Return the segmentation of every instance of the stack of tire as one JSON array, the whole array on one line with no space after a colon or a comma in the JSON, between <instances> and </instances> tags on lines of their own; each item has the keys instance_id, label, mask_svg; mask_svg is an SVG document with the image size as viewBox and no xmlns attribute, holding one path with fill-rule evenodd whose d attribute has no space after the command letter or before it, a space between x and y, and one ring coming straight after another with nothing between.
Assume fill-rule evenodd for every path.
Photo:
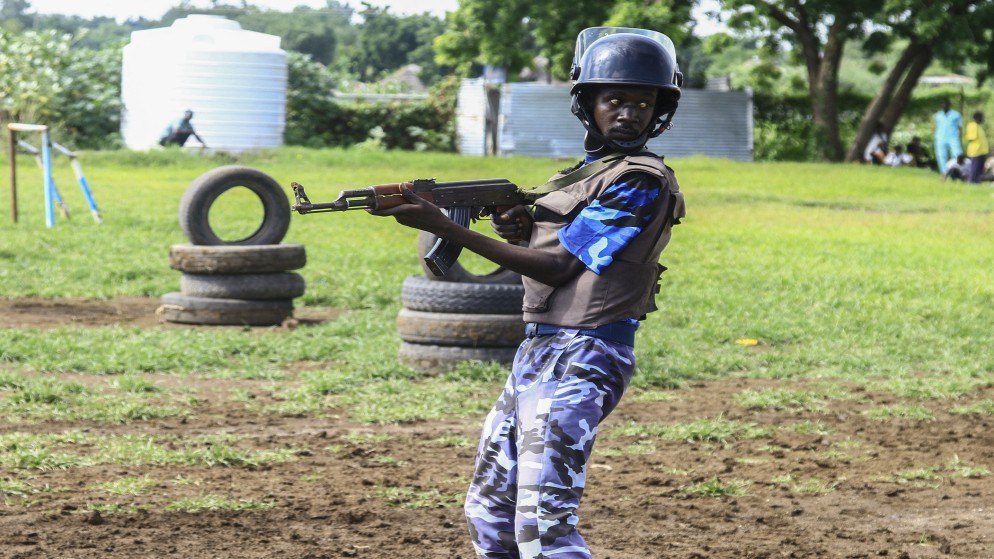
<instances>
[{"instance_id":1,"label":"stack of tire","mask_svg":"<svg viewBox=\"0 0 994 559\"><path fill-rule=\"evenodd\" d=\"M157 313L165 321L189 324L261 326L282 324L293 316L293 299L304 294L305 282L300 275L292 271L303 267L307 261L303 244L280 244L289 227L290 215L289 200L280 185L268 175L252 168L232 165L213 169L196 178L184 193L179 206L179 219L181 227L191 243L170 246L170 267L182 272L180 291L163 295ZM259 197L265 214L257 230L245 238L233 240L222 240L212 228L209 217L211 207L228 189L245 187Z\"/></svg>"},{"instance_id":2,"label":"stack of tire","mask_svg":"<svg viewBox=\"0 0 994 559\"><path fill-rule=\"evenodd\" d=\"M443 277L436 276L424 265L424 276L407 276L402 285L402 308L397 318L397 329L401 342L399 361L432 376L449 371L467 361L511 363L518 346L524 337L524 325L522 321L522 306L523 290L520 275L501 268L481 276L469 272L457 262ZM421 233L418 240L419 253L422 258L429 252L436 238L428 233Z\"/></svg>"}]
</instances>

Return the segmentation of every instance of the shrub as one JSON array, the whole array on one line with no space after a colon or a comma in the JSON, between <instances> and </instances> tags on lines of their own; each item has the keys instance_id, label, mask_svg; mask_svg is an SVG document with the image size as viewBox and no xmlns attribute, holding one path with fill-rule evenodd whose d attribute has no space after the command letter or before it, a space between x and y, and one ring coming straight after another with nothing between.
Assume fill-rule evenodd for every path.
<instances>
[{"instance_id":1,"label":"shrub","mask_svg":"<svg viewBox=\"0 0 994 559\"><path fill-rule=\"evenodd\" d=\"M120 116L122 107L120 96L121 50L119 46L98 51L77 48L76 41L72 36L54 31L27 31L15 34L0 30L0 75L5 76L0 85L0 118L9 121L32 122L51 126L56 141L78 148L111 148L120 146Z\"/></svg>"},{"instance_id":2,"label":"shrub","mask_svg":"<svg viewBox=\"0 0 994 559\"><path fill-rule=\"evenodd\" d=\"M393 101L385 103L376 103L361 101L339 102L333 97L334 79L324 66L299 53L288 53L287 119L284 140L289 145L299 145L311 147L342 147L366 142L375 133L375 144L389 149L453 151L455 96L452 91L453 81L446 81L436 88L426 101Z\"/></svg>"},{"instance_id":3,"label":"shrub","mask_svg":"<svg viewBox=\"0 0 994 559\"><path fill-rule=\"evenodd\" d=\"M756 93L754 97L754 139L755 151L754 156L756 160L799 161L811 161L817 159L816 136L810 104L810 99L805 95L794 96L778 94ZM853 139L864 109L870 103L870 98L851 93L839 95L839 131L843 145L847 146Z\"/></svg>"}]
</instances>

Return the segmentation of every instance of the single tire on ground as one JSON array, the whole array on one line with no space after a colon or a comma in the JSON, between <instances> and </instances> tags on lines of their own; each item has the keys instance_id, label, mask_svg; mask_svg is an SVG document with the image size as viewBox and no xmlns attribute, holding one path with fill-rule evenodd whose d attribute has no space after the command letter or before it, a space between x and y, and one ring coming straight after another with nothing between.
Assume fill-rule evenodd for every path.
<instances>
[{"instance_id":1,"label":"single tire on ground","mask_svg":"<svg viewBox=\"0 0 994 559\"><path fill-rule=\"evenodd\" d=\"M292 316L293 310L292 300L270 301L227 299L216 299L186 296L180 293L169 293L161 297L161 304L155 313L165 321L190 324L221 325L242 325L259 326L278 325Z\"/></svg>"},{"instance_id":2,"label":"single tire on ground","mask_svg":"<svg viewBox=\"0 0 994 559\"><path fill-rule=\"evenodd\" d=\"M274 273L250 274L183 274L181 278L181 293L186 296L227 299L274 300L286 300L301 296L305 290L305 282L303 277L293 272L278 272Z\"/></svg>"},{"instance_id":3,"label":"single tire on ground","mask_svg":"<svg viewBox=\"0 0 994 559\"><path fill-rule=\"evenodd\" d=\"M510 365L513 361L517 347L484 347L472 348L468 347L446 346L401 342L398 358L400 362L428 375L436 375L451 371L462 362L495 362L505 365Z\"/></svg>"},{"instance_id":4,"label":"single tire on ground","mask_svg":"<svg viewBox=\"0 0 994 559\"><path fill-rule=\"evenodd\" d=\"M282 187L272 178L261 171L243 166L229 165L213 169L196 178L186 190L179 204L179 216L180 226L193 245L263 245L280 243L288 230L290 221L290 207L288 198ZM264 213L257 231L242 239L228 240L221 239L212 228L209 220L210 208L221 194L235 187L245 187L257 195L262 203Z\"/></svg>"},{"instance_id":5,"label":"single tire on ground","mask_svg":"<svg viewBox=\"0 0 994 559\"><path fill-rule=\"evenodd\" d=\"M491 314L434 313L402 309L397 318L397 332L402 341L423 344L468 347L516 347L524 338L524 326L521 315Z\"/></svg>"},{"instance_id":6,"label":"single tire on ground","mask_svg":"<svg viewBox=\"0 0 994 559\"><path fill-rule=\"evenodd\" d=\"M300 244L280 244L249 246L219 245L218 246L178 244L170 246L170 267L181 272L196 274L243 274L280 272L302 268L306 263L305 247Z\"/></svg>"},{"instance_id":7,"label":"single tire on ground","mask_svg":"<svg viewBox=\"0 0 994 559\"><path fill-rule=\"evenodd\" d=\"M445 313L491 314L514 314L521 317L524 290L522 284L498 283L464 283L441 281L434 281L422 276L408 276L402 284L402 303L405 308L418 311Z\"/></svg>"},{"instance_id":8,"label":"single tire on ground","mask_svg":"<svg viewBox=\"0 0 994 559\"><path fill-rule=\"evenodd\" d=\"M421 231L418 237L418 250L421 266L427 279L435 281L471 283L496 283L521 284L520 274L499 266L491 272L480 275L472 273L462 267L457 260L444 276L437 276L428 268L423 259L431 250L437 238L434 234Z\"/></svg>"}]
</instances>

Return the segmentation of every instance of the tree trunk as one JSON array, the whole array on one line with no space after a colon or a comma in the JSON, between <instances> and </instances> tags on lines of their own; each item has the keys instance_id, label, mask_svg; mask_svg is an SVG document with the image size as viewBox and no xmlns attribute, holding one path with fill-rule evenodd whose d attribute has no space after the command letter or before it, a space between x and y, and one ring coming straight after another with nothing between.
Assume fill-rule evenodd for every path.
<instances>
[{"instance_id":1,"label":"tree trunk","mask_svg":"<svg viewBox=\"0 0 994 559\"><path fill-rule=\"evenodd\" d=\"M852 162L861 160L863 151L874 133L876 123L880 122L888 135L892 132L907 106L912 93L920 78L931 62L934 54L932 44L911 43L906 49L901 58L892 70L881 89L865 112L852 145L845 160Z\"/></svg>"},{"instance_id":2,"label":"tree trunk","mask_svg":"<svg viewBox=\"0 0 994 559\"><path fill-rule=\"evenodd\" d=\"M861 162L863 152L875 130L876 123L882 121L882 116L887 108L892 102L892 98L895 90L920 50L921 45L910 43L888 75L877 94L865 111L852 144L845 159L848 162ZM885 124L885 131L889 134L892 128L887 128Z\"/></svg>"},{"instance_id":3,"label":"tree trunk","mask_svg":"<svg viewBox=\"0 0 994 559\"><path fill-rule=\"evenodd\" d=\"M842 53L844 48L846 31L848 20L842 17L837 18L828 30L827 38L823 49L819 39L820 30L809 20L807 10L800 4L792 5L793 16L769 3L760 3L771 18L790 29L796 38L803 56L808 76L808 86L814 125L816 146L820 157L832 161L842 160L842 151L838 125L838 75Z\"/></svg>"},{"instance_id":4,"label":"tree trunk","mask_svg":"<svg viewBox=\"0 0 994 559\"><path fill-rule=\"evenodd\" d=\"M930 44L926 49L919 53L911 65L905 78L895 94L890 104L885 110L882 118L885 128L889 133L896 125L905 110L919 79L932 62L934 51Z\"/></svg>"},{"instance_id":5,"label":"tree trunk","mask_svg":"<svg viewBox=\"0 0 994 559\"><path fill-rule=\"evenodd\" d=\"M816 133L816 141L820 156L829 161L842 161L843 151L839 134L838 109L838 78L845 41L847 20L839 17L828 30L815 87L812 97L812 108Z\"/></svg>"},{"instance_id":6,"label":"tree trunk","mask_svg":"<svg viewBox=\"0 0 994 559\"><path fill-rule=\"evenodd\" d=\"M820 157L825 160L832 161L840 161L843 155L839 133L838 120L837 90L818 83L811 96L816 148Z\"/></svg>"}]
</instances>

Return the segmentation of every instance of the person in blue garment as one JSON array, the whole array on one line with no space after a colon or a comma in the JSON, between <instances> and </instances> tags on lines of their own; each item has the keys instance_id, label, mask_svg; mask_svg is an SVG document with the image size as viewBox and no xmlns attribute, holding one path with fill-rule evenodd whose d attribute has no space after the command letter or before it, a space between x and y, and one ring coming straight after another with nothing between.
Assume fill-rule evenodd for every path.
<instances>
[{"instance_id":1,"label":"person in blue garment","mask_svg":"<svg viewBox=\"0 0 994 559\"><path fill-rule=\"evenodd\" d=\"M186 110L182 117L170 123L163 131L160 135L159 144L164 147L172 145L183 147L188 139L192 135L205 148L207 147L206 143L195 131L191 122L194 115L193 110Z\"/></svg>"},{"instance_id":2,"label":"person in blue garment","mask_svg":"<svg viewBox=\"0 0 994 559\"><path fill-rule=\"evenodd\" d=\"M457 225L435 206L408 191L402 192L409 203L370 213L393 217L401 224L433 233L523 275L525 335L504 388L485 421L477 453L475 470L464 508L475 553L482 558L527 559L553 558L562 559L590 558L590 552L578 529L578 510L586 479L586 469L599 425L620 401L635 369L635 333L642 319L657 308L654 299L663 268L657 260L671 237L671 229L685 215L683 198L672 170L645 147L648 140L667 129L677 108L682 81L671 40L657 32L624 28L591 28L581 33L574 59L571 109L586 129L584 160L554 177L561 188L540 196L532 206L517 206L494 218L493 227L506 243Z\"/></svg>"},{"instance_id":3,"label":"person in blue garment","mask_svg":"<svg viewBox=\"0 0 994 559\"><path fill-rule=\"evenodd\" d=\"M962 117L960 113L952 108L948 99L941 99L940 104L940 110L934 114L935 128L935 156L940 173L946 171L948 160L954 160L964 152L961 141Z\"/></svg>"}]
</instances>

